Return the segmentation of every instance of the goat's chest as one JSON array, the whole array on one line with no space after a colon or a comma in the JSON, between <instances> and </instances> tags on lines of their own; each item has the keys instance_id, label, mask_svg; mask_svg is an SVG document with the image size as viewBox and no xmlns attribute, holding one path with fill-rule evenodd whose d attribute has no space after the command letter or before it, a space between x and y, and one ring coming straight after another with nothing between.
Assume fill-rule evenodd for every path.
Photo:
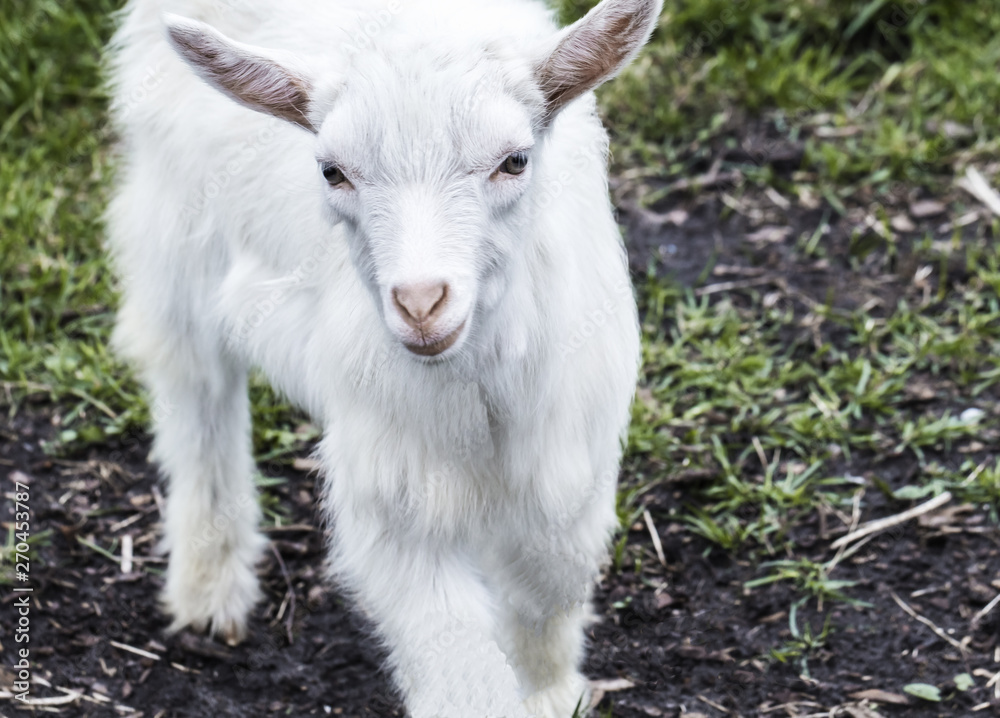
<instances>
[{"instance_id":1,"label":"goat's chest","mask_svg":"<svg viewBox=\"0 0 1000 718\"><path fill-rule=\"evenodd\" d=\"M389 387L383 383L365 396L361 394L340 420L331 421L324 443L324 454L332 470L334 496L363 510L373 511L418 534L433 533L462 534L480 532L516 503L524 487L518 485L511 469L515 463L507 429L491 412L476 383L456 381L438 387L414 386L410 392L397 394L393 403L383 395Z\"/></svg>"}]
</instances>

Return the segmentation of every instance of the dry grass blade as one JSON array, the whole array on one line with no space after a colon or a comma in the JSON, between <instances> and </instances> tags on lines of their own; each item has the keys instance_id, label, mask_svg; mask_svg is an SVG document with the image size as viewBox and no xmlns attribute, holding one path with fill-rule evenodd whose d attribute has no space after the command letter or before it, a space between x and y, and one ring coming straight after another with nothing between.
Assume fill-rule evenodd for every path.
<instances>
[{"instance_id":1,"label":"dry grass blade","mask_svg":"<svg viewBox=\"0 0 1000 718\"><path fill-rule=\"evenodd\" d=\"M590 681L591 695L591 700L590 705L591 709L596 708L604 698L607 693L628 690L636 686L633 682L624 678L617 678L613 679L598 679Z\"/></svg>"},{"instance_id":2,"label":"dry grass blade","mask_svg":"<svg viewBox=\"0 0 1000 718\"><path fill-rule=\"evenodd\" d=\"M108 528L109 532L113 533L134 523L142 519L144 514L140 513L137 513L132 516L114 524Z\"/></svg>"},{"instance_id":3,"label":"dry grass blade","mask_svg":"<svg viewBox=\"0 0 1000 718\"><path fill-rule=\"evenodd\" d=\"M643 511L644 519L651 538L659 561L661 565L666 566L665 556L661 541L650 513L648 509Z\"/></svg>"},{"instance_id":4,"label":"dry grass blade","mask_svg":"<svg viewBox=\"0 0 1000 718\"><path fill-rule=\"evenodd\" d=\"M894 592L889 592L896 603L909 615L913 618L926 625L940 638L961 651L964 656L966 649L964 645L950 636L927 618L920 615Z\"/></svg>"},{"instance_id":5,"label":"dry grass blade","mask_svg":"<svg viewBox=\"0 0 1000 718\"><path fill-rule=\"evenodd\" d=\"M1000 603L1000 593L994 598L988 604L973 617L972 621L972 625L975 626L994 608Z\"/></svg>"},{"instance_id":6,"label":"dry grass blade","mask_svg":"<svg viewBox=\"0 0 1000 718\"><path fill-rule=\"evenodd\" d=\"M989 184L983 176L975 167L969 166L966 171L966 175L958 181L958 186L965 190L981 202L995 215L1000 216L1000 195Z\"/></svg>"},{"instance_id":7,"label":"dry grass blade","mask_svg":"<svg viewBox=\"0 0 1000 718\"><path fill-rule=\"evenodd\" d=\"M289 598L288 609L288 613L285 625L287 637L290 645L294 643L292 630L294 619L296 604L295 591L287 568L275 544L272 542L269 546L277 561L286 584L287 592L286 596Z\"/></svg>"},{"instance_id":8,"label":"dry grass blade","mask_svg":"<svg viewBox=\"0 0 1000 718\"><path fill-rule=\"evenodd\" d=\"M132 646L112 640L108 642L113 646L122 650L133 653L140 656L154 660L161 660L160 656L154 653Z\"/></svg>"},{"instance_id":9,"label":"dry grass blade","mask_svg":"<svg viewBox=\"0 0 1000 718\"><path fill-rule=\"evenodd\" d=\"M856 530L842 537L831 544L831 548L839 548L868 535L886 530L941 507L952 500L952 493L945 492L918 506L896 515L872 521L863 525Z\"/></svg>"},{"instance_id":10,"label":"dry grass blade","mask_svg":"<svg viewBox=\"0 0 1000 718\"><path fill-rule=\"evenodd\" d=\"M733 715L733 711L730 710L716 702L713 701L700 694L696 697L700 700L713 708L727 715Z\"/></svg>"},{"instance_id":11,"label":"dry grass blade","mask_svg":"<svg viewBox=\"0 0 1000 718\"><path fill-rule=\"evenodd\" d=\"M699 288L694 291L695 296L702 296L741 289L770 284L778 284L774 277L767 276L750 279L718 283Z\"/></svg>"},{"instance_id":12,"label":"dry grass blade","mask_svg":"<svg viewBox=\"0 0 1000 718\"><path fill-rule=\"evenodd\" d=\"M852 501L852 514L849 520L838 511L838 516L847 526L847 536L851 535L856 531L860 521L860 505L861 499L864 494L864 489L862 488L855 492ZM847 551L847 545L845 544L838 547L838 551L828 565L827 571L828 576L841 561L848 556ZM852 547L851 553L855 552L868 541L865 541Z\"/></svg>"},{"instance_id":13,"label":"dry grass blade","mask_svg":"<svg viewBox=\"0 0 1000 718\"><path fill-rule=\"evenodd\" d=\"M120 569L123 574L131 574L133 567L133 540L131 534L126 534L122 536L121 549L121 558Z\"/></svg>"},{"instance_id":14,"label":"dry grass blade","mask_svg":"<svg viewBox=\"0 0 1000 718\"><path fill-rule=\"evenodd\" d=\"M876 688L877 689L868 689L849 694L849 697L856 700L866 700L884 704L909 705L910 701L906 696Z\"/></svg>"}]
</instances>

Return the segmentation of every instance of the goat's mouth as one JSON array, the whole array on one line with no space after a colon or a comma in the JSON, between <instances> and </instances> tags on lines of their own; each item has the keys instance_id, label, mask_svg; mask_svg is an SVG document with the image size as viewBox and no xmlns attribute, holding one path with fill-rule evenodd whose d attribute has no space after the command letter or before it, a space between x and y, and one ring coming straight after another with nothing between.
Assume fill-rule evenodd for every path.
<instances>
[{"instance_id":1,"label":"goat's mouth","mask_svg":"<svg viewBox=\"0 0 1000 718\"><path fill-rule=\"evenodd\" d=\"M432 342L418 343L403 342L405 347L411 352L417 355L430 357L439 355L454 345L463 332L466 323L464 320L460 325L447 335Z\"/></svg>"}]
</instances>

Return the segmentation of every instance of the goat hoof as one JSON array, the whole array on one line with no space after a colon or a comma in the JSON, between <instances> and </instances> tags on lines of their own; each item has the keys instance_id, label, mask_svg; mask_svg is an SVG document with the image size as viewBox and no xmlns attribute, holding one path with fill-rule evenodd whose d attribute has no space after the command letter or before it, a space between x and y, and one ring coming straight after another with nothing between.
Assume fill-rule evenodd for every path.
<instances>
[{"instance_id":1,"label":"goat hoof","mask_svg":"<svg viewBox=\"0 0 1000 718\"><path fill-rule=\"evenodd\" d=\"M241 621L234 618L223 618L217 619L201 619L185 622L179 618L175 618L168 629L168 633L176 633L185 629L194 634L205 636L219 640L231 647L237 646L246 639L248 632L245 619Z\"/></svg>"},{"instance_id":2,"label":"goat hoof","mask_svg":"<svg viewBox=\"0 0 1000 718\"><path fill-rule=\"evenodd\" d=\"M535 693L526 700L524 705L530 715L534 718L576 718L589 715L590 699L589 683L580 674L573 674L555 684Z\"/></svg>"},{"instance_id":3,"label":"goat hoof","mask_svg":"<svg viewBox=\"0 0 1000 718\"><path fill-rule=\"evenodd\" d=\"M242 553L226 552L221 555L203 556L197 553L179 551L172 555L168 571L166 585L162 598L165 610L173 619L171 632L187 627L199 633L208 633L233 647L246 637L249 614L262 595L254 564L262 541L253 539Z\"/></svg>"}]
</instances>

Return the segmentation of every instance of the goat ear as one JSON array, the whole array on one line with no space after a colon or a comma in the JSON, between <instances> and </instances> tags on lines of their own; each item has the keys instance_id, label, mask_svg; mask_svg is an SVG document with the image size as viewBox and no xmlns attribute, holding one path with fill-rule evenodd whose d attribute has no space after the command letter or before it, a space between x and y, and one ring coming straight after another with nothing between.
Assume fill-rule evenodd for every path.
<instances>
[{"instance_id":1,"label":"goat ear","mask_svg":"<svg viewBox=\"0 0 1000 718\"><path fill-rule=\"evenodd\" d=\"M312 84L293 58L231 40L207 24L166 13L164 20L171 43L180 56L207 82L238 102L252 109L269 114L315 132L316 128L310 116Z\"/></svg>"},{"instance_id":2,"label":"goat ear","mask_svg":"<svg viewBox=\"0 0 1000 718\"><path fill-rule=\"evenodd\" d=\"M631 61L648 39L654 29L662 7L662 0L603 0L582 18L559 33L554 47L536 69L536 75L545 98L546 119L550 119L570 101L613 77Z\"/></svg>"}]
</instances>

